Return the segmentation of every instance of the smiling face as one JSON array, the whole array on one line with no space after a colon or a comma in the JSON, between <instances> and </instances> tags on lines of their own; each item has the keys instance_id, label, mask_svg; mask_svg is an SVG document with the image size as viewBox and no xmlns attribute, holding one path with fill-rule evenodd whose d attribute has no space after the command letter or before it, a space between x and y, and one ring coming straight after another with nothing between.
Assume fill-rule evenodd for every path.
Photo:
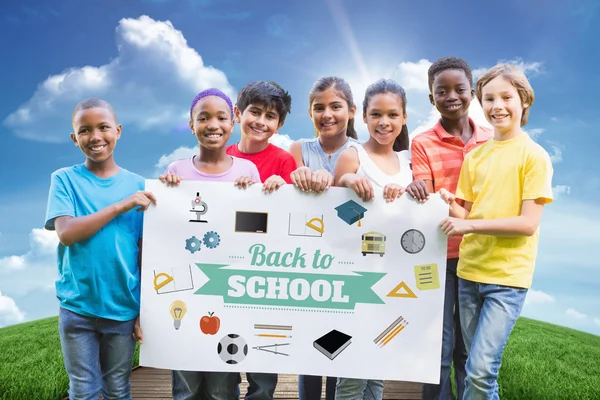
<instances>
[{"instance_id":1,"label":"smiling face","mask_svg":"<svg viewBox=\"0 0 600 400\"><path fill-rule=\"evenodd\" d=\"M496 132L503 136L510 135L520 131L521 121L524 108L528 108L528 104L523 104L517 90L512 83L500 74L482 87L482 105L486 118L494 128Z\"/></svg>"},{"instance_id":2,"label":"smiling face","mask_svg":"<svg viewBox=\"0 0 600 400\"><path fill-rule=\"evenodd\" d=\"M462 70L449 69L440 72L435 76L432 87L432 94L429 95L430 101L437 109L444 118L451 120L457 120L462 118L467 115L470 103L474 96L474 91L471 87L466 75Z\"/></svg>"},{"instance_id":3,"label":"smiling face","mask_svg":"<svg viewBox=\"0 0 600 400\"><path fill-rule=\"evenodd\" d=\"M280 121L280 117L277 111L273 108L268 108L266 105L250 103L242 112L237 106L234 109L236 119L240 125L242 137L248 141L264 143L272 136L277 133L278 129L283 125Z\"/></svg>"},{"instance_id":4,"label":"smiling face","mask_svg":"<svg viewBox=\"0 0 600 400\"><path fill-rule=\"evenodd\" d=\"M102 107L95 107L78 111L72 119L74 133L71 133L71 138L75 144L79 147L86 156L88 161L97 164L104 163L113 159L113 153L117 142L121 134L121 125L117 124L115 116L109 109Z\"/></svg>"},{"instance_id":5,"label":"smiling face","mask_svg":"<svg viewBox=\"0 0 600 400\"><path fill-rule=\"evenodd\" d=\"M363 117L368 129L370 135L375 141L381 145L392 145L397 136L400 134L402 127L406 122L406 115L403 110L403 106L401 97L394 93L382 93L375 95L369 99L367 108L364 112Z\"/></svg>"},{"instance_id":6,"label":"smiling face","mask_svg":"<svg viewBox=\"0 0 600 400\"><path fill-rule=\"evenodd\" d=\"M189 123L192 131L196 137L200 146L206 149L213 150L217 150L225 147L233 128L234 123L229 106L225 100L216 96L208 96L198 101L194 107L192 114L192 118Z\"/></svg>"},{"instance_id":7,"label":"smiling face","mask_svg":"<svg viewBox=\"0 0 600 400\"><path fill-rule=\"evenodd\" d=\"M345 133L347 129L349 120L355 117L356 106L349 109L347 101L343 98L333 89L328 89L324 91L316 94L309 110L309 114L319 135L326 137L330 137Z\"/></svg>"}]
</instances>

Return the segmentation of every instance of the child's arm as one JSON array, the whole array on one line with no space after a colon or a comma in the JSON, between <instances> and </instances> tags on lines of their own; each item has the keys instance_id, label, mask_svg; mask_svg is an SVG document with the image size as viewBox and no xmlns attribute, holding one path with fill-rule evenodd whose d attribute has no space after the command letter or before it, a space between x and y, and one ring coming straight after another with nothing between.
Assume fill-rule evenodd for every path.
<instances>
[{"instance_id":1,"label":"child's arm","mask_svg":"<svg viewBox=\"0 0 600 400\"><path fill-rule=\"evenodd\" d=\"M477 219L464 220L450 217L441 222L442 229L449 235L471 233L498 236L532 236L538 229L544 205L552 201L552 192L551 181L553 170L550 159L546 152L538 150L529 156L525 166L521 205L521 211L519 216L489 220ZM465 167L469 159L468 156L461 170L458 189L459 196L468 201L473 200L469 175ZM469 213L461 213L461 209L467 211L453 201L451 215L468 218ZM465 205L469 211L472 203L466 201Z\"/></svg>"},{"instance_id":2,"label":"child's arm","mask_svg":"<svg viewBox=\"0 0 600 400\"><path fill-rule=\"evenodd\" d=\"M64 216L57 217L54 221L54 225L60 242L65 246L69 246L73 244L87 239L91 237L118 215L123 214L139 206L138 211L145 211L152 204L156 204L156 198L151 192L143 191L138 191L127 198L102 209L92 214L80 217Z\"/></svg>"},{"instance_id":3,"label":"child's arm","mask_svg":"<svg viewBox=\"0 0 600 400\"><path fill-rule=\"evenodd\" d=\"M304 167L304 165L302 157L302 148L301 143L300 141L296 141L291 144L289 148L289 152L291 153L294 158L295 161L298 168L303 167Z\"/></svg>"},{"instance_id":4,"label":"child's arm","mask_svg":"<svg viewBox=\"0 0 600 400\"><path fill-rule=\"evenodd\" d=\"M489 220L477 219L466 219L449 217L442 222L441 226L443 231L449 236L462 234L475 233L485 235L512 237L517 236L531 236L537 231L545 202L542 198L534 200L524 200L522 203L521 215L513 217Z\"/></svg>"},{"instance_id":5,"label":"child's arm","mask_svg":"<svg viewBox=\"0 0 600 400\"><path fill-rule=\"evenodd\" d=\"M359 163L357 150L352 148L346 148L340 155L336 164L334 175L335 186L342 187L347 187L353 189L358 196L365 201L368 201L374 198L374 193L372 185L368 178L355 175L360 165Z\"/></svg>"},{"instance_id":6,"label":"child's arm","mask_svg":"<svg viewBox=\"0 0 600 400\"><path fill-rule=\"evenodd\" d=\"M429 197L429 193L434 193L433 174L427 155L421 142L413 140L411 146L411 161L414 180L407 186L406 191L415 199L420 202L425 202Z\"/></svg>"}]
</instances>

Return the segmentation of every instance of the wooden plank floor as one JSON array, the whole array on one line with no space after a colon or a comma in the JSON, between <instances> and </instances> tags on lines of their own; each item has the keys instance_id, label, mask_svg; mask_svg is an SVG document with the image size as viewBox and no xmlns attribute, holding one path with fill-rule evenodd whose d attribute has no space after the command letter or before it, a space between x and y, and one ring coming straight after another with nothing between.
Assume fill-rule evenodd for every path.
<instances>
[{"instance_id":1,"label":"wooden plank floor","mask_svg":"<svg viewBox=\"0 0 600 400\"><path fill-rule=\"evenodd\" d=\"M163 400L172 399L171 394L171 382L170 371L166 370L143 367L139 367L134 370L131 378L132 394L133 399ZM398 400L421 399L421 384L409 382L385 381L383 400ZM275 395L275 399L298 399L298 384L297 375L289 375L279 374ZM242 374L242 381L240 388L242 399L246 392L248 384L244 374ZM322 389L323 397L325 392L325 388Z\"/></svg>"}]
</instances>

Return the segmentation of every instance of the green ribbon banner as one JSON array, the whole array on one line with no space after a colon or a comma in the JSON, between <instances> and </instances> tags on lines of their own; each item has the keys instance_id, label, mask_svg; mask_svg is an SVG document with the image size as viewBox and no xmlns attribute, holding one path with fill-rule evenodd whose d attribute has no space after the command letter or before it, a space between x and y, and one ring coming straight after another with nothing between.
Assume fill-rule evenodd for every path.
<instances>
[{"instance_id":1,"label":"green ribbon banner","mask_svg":"<svg viewBox=\"0 0 600 400\"><path fill-rule=\"evenodd\" d=\"M372 289L372 286L387 274L375 272L357 272L353 275L318 274L254 270L227 269L227 264L205 264L197 263L196 266L210 279L194 293L200 295L213 295L222 296L225 304L240 304L295 307L333 309L353 309L357 303L386 304Z\"/></svg>"}]
</instances>

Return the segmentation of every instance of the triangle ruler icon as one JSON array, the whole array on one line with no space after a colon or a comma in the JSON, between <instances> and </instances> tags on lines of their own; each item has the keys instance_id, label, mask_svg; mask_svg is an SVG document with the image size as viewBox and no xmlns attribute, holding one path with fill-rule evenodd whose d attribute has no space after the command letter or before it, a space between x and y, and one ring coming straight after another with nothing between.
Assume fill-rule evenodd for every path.
<instances>
[{"instance_id":1,"label":"triangle ruler icon","mask_svg":"<svg viewBox=\"0 0 600 400\"><path fill-rule=\"evenodd\" d=\"M403 281L399 284L387 294L387 297L392 297L413 298L417 298L416 294L412 291L404 281Z\"/></svg>"}]
</instances>

